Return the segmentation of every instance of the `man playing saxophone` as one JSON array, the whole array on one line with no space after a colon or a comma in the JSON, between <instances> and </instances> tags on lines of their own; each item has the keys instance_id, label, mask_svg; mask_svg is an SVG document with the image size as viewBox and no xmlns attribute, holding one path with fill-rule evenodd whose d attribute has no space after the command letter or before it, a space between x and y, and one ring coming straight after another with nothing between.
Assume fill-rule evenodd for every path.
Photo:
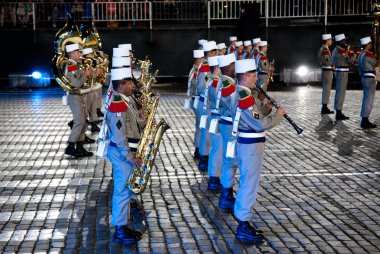
<instances>
[{"instance_id":1,"label":"man playing saxophone","mask_svg":"<svg viewBox=\"0 0 380 254\"><path fill-rule=\"evenodd\" d=\"M65 151L65 154L70 155L77 157L91 156L94 154L84 149L83 144L85 140L85 133L87 126L86 121L86 117L87 113L86 106L85 94L79 94L69 93L67 99L69 105L73 115L73 126L69 138L68 142L68 146ZM83 71L78 68L77 63L80 59L81 55L79 44L68 42L65 47L67 55L69 60L65 70L65 75L67 78L75 88L81 88L87 80L89 76L91 76L93 72L91 68Z\"/></svg>"},{"instance_id":2,"label":"man playing saxophone","mask_svg":"<svg viewBox=\"0 0 380 254\"><path fill-rule=\"evenodd\" d=\"M130 68L119 68L111 70L112 85L114 90L112 96L111 102L106 113L105 118L107 124L109 128L110 140L107 155L113 167L114 189L112 201L112 224L115 226L114 241L119 243L126 244L135 243L141 239L142 234L139 232L127 227L129 216L130 201L132 196L132 193L125 184L135 166L140 167L142 163L141 159L135 157L135 150L132 144L132 138L136 139L140 138L140 118L134 107L130 105L128 97L132 96L133 88L132 74Z\"/></svg>"}]
</instances>

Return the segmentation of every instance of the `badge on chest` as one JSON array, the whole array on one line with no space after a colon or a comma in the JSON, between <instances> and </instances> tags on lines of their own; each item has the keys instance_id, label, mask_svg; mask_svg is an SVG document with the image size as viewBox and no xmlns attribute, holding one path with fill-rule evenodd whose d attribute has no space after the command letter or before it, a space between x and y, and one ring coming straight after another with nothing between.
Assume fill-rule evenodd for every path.
<instances>
[{"instance_id":1,"label":"badge on chest","mask_svg":"<svg viewBox=\"0 0 380 254\"><path fill-rule=\"evenodd\" d=\"M259 113L253 110L252 109L252 114L253 118L257 119L261 118L260 117Z\"/></svg>"}]
</instances>

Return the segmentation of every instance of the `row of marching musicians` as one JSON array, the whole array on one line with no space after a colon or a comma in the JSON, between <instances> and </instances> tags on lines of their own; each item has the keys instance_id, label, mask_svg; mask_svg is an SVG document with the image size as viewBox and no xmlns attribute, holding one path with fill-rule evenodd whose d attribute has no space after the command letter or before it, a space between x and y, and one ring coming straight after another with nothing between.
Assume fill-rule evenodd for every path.
<instances>
[{"instance_id":1,"label":"row of marching musicians","mask_svg":"<svg viewBox=\"0 0 380 254\"><path fill-rule=\"evenodd\" d=\"M111 83L105 101L105 108L104 119L102 127L99 131L99 136L100 140L108 140L104 146L105 142L100 141L98 146L97 155L101 157L107 157L112 164L114 181L112 201L112 219L111 223L115 226L114 241L119 243L126 244L134 243L142 239L142 234L138 231L128 226L130 215L130 211L138 211L140 207L138 203L138 196L131 192L126 185L127 180L132 172L133 167L140 167L142 162L141 159L135 156L142 131L146 123L146 119L138 108L141 107L132 95L135 86L134 79L131 68L131 44L122 44L117 48L113 48L113 53L111 75ZM93 153L85 150L82 145L85 139L89 139L92 144L95 141L85 136L86 129L87 105L87 99L89 93L83 94L69 94L67 99L73 115L74 120L72 131L69 138L69 145L65 152L66 154L73 155L77 157L93 155ZM82 57L92 57L86 53L90 51L89 49L82 49L78 43L68 43L66 46L67 55L71 62L66 69L66 76L74 86L80 88L92 76L97 75L92 67L83 71L76 66Z\"/></svg>"},{"instance_id":2,"label":"row of marching musicians","mask_svg":"<svg viewBox=\"0 0 380 254\"><path fill-rule=\"evenodd\" d=\"M266 131L280 123L286 113L284 109L280 107L272 114L272 104L264 102L263 95L255 87L260 85L260 67L253 58L239 59L241 50L235 48L236 42L230 46L226 55L218 54L217 44L213 41L207 42L201 40L202 50L194 50L194 66L189 77L188 97L184 106L189 109L192 103L197 119L196 125L200 127L199 142L195 134L194 144L199 146L200 161L199 166L200 170L207 170L209 178L208 183L208 190L221 190L218 207L226 209L233 209L235 216L238 220L238 225L236 235L238 239L254 241L259 241L264 239L262 231L255 228L250 222L252 218L251 209L255 203L259 186L260 176L263 160ZM239 188L235 199L233 192L233 187L236 171L239 166L240 173ZM265 54L267 45L265 41L260 47L258 55ZM237 38L231 37L231 41Z\"/></svg>"}]
</instances>

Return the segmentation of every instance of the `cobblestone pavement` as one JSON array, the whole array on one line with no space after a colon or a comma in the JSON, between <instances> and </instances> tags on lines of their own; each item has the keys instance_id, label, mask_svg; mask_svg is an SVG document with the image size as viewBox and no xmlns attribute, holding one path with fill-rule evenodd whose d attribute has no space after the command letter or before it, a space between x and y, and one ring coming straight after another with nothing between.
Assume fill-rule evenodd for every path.
<instances>
[{"instance_id":1,"label":"cobblestone pavement","mask_svg":"<svg viewBox=\"0 0 380 254\"><path fill-rule=\"evenodd\" d=\"M285 107L289 114L305 131L298 137L293 128L284 120L281 125L269 132L258 200L253 209L254 217L253 223L264 231L267 241L260 245L245 245L234 237L237 223L232 214L218 208L218 193L207 190L207 177L197 169L197 164L193 159L193 113L182 109L185 93L165 87L160 90L162 97L158 115L167 119L171 127L164 136L148 187L142 196L143 213L133 214L133 225L145 233L138 245L122 246L111 242L113 228L109 226L112 188L112 169L108 161L94 157L75 160L65 156L64 151L69 133L67 122L72 118L69 108L61 105L61 93L56 89L39 92L0 95L0 253L62 252L67 253L272 253L306 252L323 253L380 253L380 128L367 131L360 129L359 115L362 95L360 91L348 91L344 111L351 119L343 122L335 122L333 116L321 116L319 103L321 91L316 88L300 88L293 92L270 92ZM380 99L378 93L371 117L380 126ZM96 144L91 144L90 151L96 151Z\"/></svg>"}]
</instances>

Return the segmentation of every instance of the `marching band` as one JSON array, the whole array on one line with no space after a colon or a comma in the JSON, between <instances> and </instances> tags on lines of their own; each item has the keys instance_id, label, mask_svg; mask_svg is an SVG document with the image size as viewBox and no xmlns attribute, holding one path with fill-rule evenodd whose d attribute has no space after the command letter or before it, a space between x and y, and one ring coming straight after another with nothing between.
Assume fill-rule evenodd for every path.
<instances>
[{"instance_id":1,"label":"marching band","mask_svg":"<svg viewBox=\"0 0 380 254\"><path fill-rule=\"evenodd\" d=\"M193 110L195 116L194 147L194 158L199 160L199 170L207 172L208 178L208 190L219 191L219 208L232 210L238 221L235 238L251 241L262 241L264 237L263 231L255 228L251 222L253 215L251 210L256 201L260 181L267 131L280 123L284 117L290 122L299 135L302 131L289 117L284 109L275 102L267 93L268 86L273 78L274 68L267 56L268 42L258 38L239 42L236 36L231 36L229 48L225 43L218 43L202 39L198 41L199 48L193 50L193 63L188 76L185 110ZM132 44L120 44L113 52L110 84L104 105L105 113L100 111L102 86L107 83L105 79L108 69L109 57L102 52L100 38L96 33L92 37L97 42L86 46L78 29L71 25L72 33L61 30L57 34L56 55L53 60L53 69L57 81L66 92L63 101L69 105L73 116L73 121L69 123L71 130L65 154L79 158L94 155L84 148L83 144L96 142L85 135L89 123L93 134L99 132L98 156L107 157L113 166L114 185L112 203L112 223L115 227L114 241L123 244L135 243L142 239L142 234L128 226L131 210L139 209L139 194L145 189L161 137L168 126L163 119L157 124L154 119L159 99L150 88L156 77L149 72L150 60L139 61L140 72L132 66L137 60L132 57ZM333 43L331 34L322 34L323 44L318 53L318 59L322 69L322 105L321 114L330 114L334 113L328 107L331 88L334 75L336 82L336 90L334 107L337 121L350 119L342 113L348 79L348 72L356 62L363 85L363 98L361 114L361 128L377 128L369 119L376 89L376 75L377 59L372 50L372 42L370 36L359 40L364 50L360 53L353 51L346 43L345 34L335 35L336 48L331 53L329 48ZM240 169L239 187L235 198L233 190L236 171ZM104 117L102 127L98 127L98 117ZM156 147L146 151L151 143Z\"/></svg>"}]
</instances>

